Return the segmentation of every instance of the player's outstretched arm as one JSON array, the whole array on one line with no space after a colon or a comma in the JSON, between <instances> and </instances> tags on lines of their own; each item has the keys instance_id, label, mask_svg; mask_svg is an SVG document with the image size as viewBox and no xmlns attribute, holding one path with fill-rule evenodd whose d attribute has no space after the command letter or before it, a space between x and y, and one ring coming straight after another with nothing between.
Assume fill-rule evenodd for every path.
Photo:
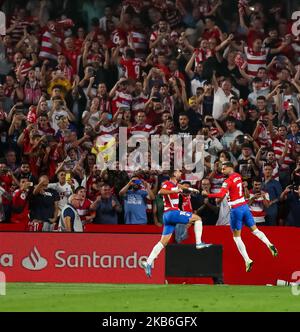
<instances>
[{"instance_id":1,"label":"player's outstretched arm","mask_svg":"<svg viewBox=\"0 0 300 332\"><path fill-rule=\"evenodd\" d=\"M202 193L203 196L207 196L209 198L222 198L220 199L224 198L227 193L227 190L225 188L221 188L219 192L214 194L210 194L204 191Z\"/></svg>"},{"instance_id":2,"label":"player's outstretched arm","mask_svg":"<svg viewBox=\"0 0 300 332\"><path fill-rule=\"evenodd\" d=\"M181 188L177 188L176 190L163 189L162 187L158 193L158 194L163 195L168 195L176 193L181 193L182 191L182 189Z\"/></svg>"}]
</instances>

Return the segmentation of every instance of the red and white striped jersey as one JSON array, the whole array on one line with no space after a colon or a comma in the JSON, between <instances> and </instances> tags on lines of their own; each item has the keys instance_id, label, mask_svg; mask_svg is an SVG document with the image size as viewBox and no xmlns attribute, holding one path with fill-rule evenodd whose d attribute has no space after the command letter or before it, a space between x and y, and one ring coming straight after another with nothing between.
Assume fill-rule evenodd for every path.
<instances>
[{"instance_id":1,"label":"red and white striped jersey","mask_svg":"<svg viewBox=\"0 0 300 332\"><path fill-rule=\"evenodd\" d=\"M268 48L262 48L260 52L256 52L252 49L247 46L244 49L244 50L246 57L248 66L247 67L247 71L248 75L255 77L257 74L259 68L262 67L266 68L267 66L267 57L269 53L270 49Z\"/></svg>"},{"instance_id":2,"label":"red and white striped jersey","mask_svg":"<svg viewBox=\"0 0 300 332\"><path fill-rule=\"evenodd\" d=\"M134 116L135 115L140 111L145 109L145 105L148 101L148 98L142 92L139 96L133 97L132 106L132 111L134 112Z\"/></svg>"},{"instance_id":3,"label":"red and white striped jersey","mask_svg":"<svg viewBox=\"0 0 300 332\"><path fill-rule=\"evenodd\" d=\"M210 57L214 54L213 53L209 48L205 50L206 49L200 48L198 48L194 50L194 53L196 53L195 62L195 66L199 65L199 64L204 62L205 61Z\"/></svg>"},{"instance_id":4,"label":"red and white striped jersey","mask_svg":"<svg viewBox=\"0 0 300 332\"><path fill-rule=\"evenodd\" d=\"M87 216L91 215L90 211L89 210L92 203L89 199L85 199L83 203L81 204L80 202L80 207L76 209L79 215L82 222L84 222L86 220Z\"/></svg>"},{"instance_id":5,"label":"red and white striped jersey","mask_svg":"<svg viewBox=\"0 0 300 332\"><path fill-rule=\"evenodd\" d=\"M168 96L164 97L161 101L161 102L163 106L164 111L168 111L173 117L174 113L174 101L172 96Z\"/></svg>"},{"instance_id":6,"label":"red and white striped jersey","mask_svg":"<svg viewBox=\"0 0 300 332\"><path fill-rule=\"evenodd\" d=\"M267 128L265 125L261 124L259 130L257 141L258 145L261 147L269 147L273 144L272 143L271 137Z\"/></svg>"},{"instance_id":7,"label":"red and white striped jersey","mask_svg":"<svg viewBox=\"0 0 300 332\"><path fill-rule=\"evenodd\" d=\"M42 95L42 90L38 81L31 82L28 80L27 79L24 85L24 103L28 105L37 105Z\"/></svg>"},{"instance_id":8,"label":"red and white striped jersey","mask_svg":"<svg viewBox=\"0 0 300 332\"><path fill-rule=\"evenodd\" d=\"M169 43L170 42L166 39L163 39L156 45L155 49L155 53L158 54L160 52L165 52L165 54L168 54L170 50ZM157 31L153 31L150 37L150 42L152 42L152 43L156 41L159 35L159 32Z\"/></svg>"},{"instance_id":9,"label":"red and white striped jersey","mask_svg":"<svg viewBox=\"0 0 300 332\"><path fill-rule=\"evenodd\" d=\"M122 107L129 108L130 110L132 102L133 98L131 94L125 93L121 91L117 91L115 96L112 101L112 109L114 115L120 107Z\"/></svg>"},{"instance_id":10,"label":"red and white striped jersey","mask_svg":"<svg viewBox=\"0 0 300 332\"><path fill-rule=\"evenodd\" d=\"M104 112L106 111L110 113L111 113L111 101L108 95L104 95L106 96L97 96L99 100L100 106L99 104L99 108L100 112Z\"/></svg>"},{"instance_id":11,"label":"red and white striped jersey","mask_svg":"<svg viewBox=\"0 0 300 332\"><path fill-rule=\"evenodd\" d=\"M263 197L258 197L260 198L255 199L251 205L250 205L248 201L249 207L255 222L258 223L265 222L265 218L266 214L263 203L264 199ZM265 195L265 200L270 201L269 194L264 192L260 192ZM255 196L252 189L248 192L250 193L250 197L248 198L252 199Z\"/></svg>"},{"instance_id":12,"label":"red and white striped jersey","mask_svg":"<svg viewBox=\"0 0 300 332\"><path fill-rule=\"evenodd\" d=\"M26 20L18 20L18 18L14 16L10 19L11 26L15 24L16 24L15 28L10 33L13 43L15 43L19 42L22 38L24 33L24 29L25 29L32 24L29 20L25 19Z\"/></svg>"},{"instance_id":13,"label":"red and white striped jersey","mask_svg":"<svg viewBox=\"0 0 300 332\"><path fill-rule=\"evenodd\" d=\"M285 143L283 139L280 137L278 136L273 139L273 149L275 153L276 158L279 160L281 157L284 151L285 147ZM292 145L289 141L288 150L286 156L284 157L283 164L281 164L281 169L283 170L287 170L292 163L294 162L293 159L292 160L290 156L291 154Z\"/></svg>"},{"instance_id":14,"label":"red and white striped jersey","mask_svg":"<svg viewBox=\"0 0 300 332\"><path fill-rule=\"evenodd\" d=\"M153 31L150 36L150 41L152 42L156 41L156 40L158 37L158 31Z\"/></svg>"},{"instance_id":15,"label":"red and white striped jersey","mask_svg":"<svg viewBox=\"0 0 300 332\"><path fill-rule=\"evenodd\" d=\"M152 134L154 133L154 129L151 125L147 124L143 124L145 125L136 125L132 127L129 129L130 135L138 136L142 136L147 138Z\"/></svg>"},{"instance_id":16,"label":"red and white striped jersey","mask_svg":"<svg viewBox=\"0 0 300 332\"><path fill-rule=\"evenodd\" d=\"M111 140L112 136L115 137L118 135L119 129L119 124L117 123L112 123L110 124L105 126L103 125L100 126L98 134L102 136L108 135L107 136L109 139L109 136Z\"/></svg>"},{"instance_id":17,"label":"red and white striped jersey","mask_svg":"<svg viewBox=\"0 0 300 332\"><path fill-rule=\"evenodd\" d=\"M147 37L145 33L137 31L131 31L128 36L128 44L131 48L135 50L136 57L138 58L145 59L147 55L148 45Z\"/></svg>"},{"instance_id":18,"label":"red and white striped jersey","mask_svg":"<svg viewBox=\"0 0 300 332\"><path fill-rule=\"evenodd\" d=\"M213 193L217 193L220 189L221 188L223 183L226 178L221 172L220 174L215 172L214 173L214 174L210 181L211 183L211 192Z\"/></svg>"},{"instance_id":19,"label":"red and white striped jersey","mask_svg":"<svg viewBox=\"0 0 300 332\"><path fill-rule=\"evenodd\" d=\"M139 79L140 75L140 68L142 61L142 60L138 58L132 59L127 59L123 58L120 60L120 64L123 66L126 78L130 78L134 80L135 80Z\"/></svg>"},{"instance_id":20,"label":"red and white striped jersey","mask_svg":"<svg viewBox=\"0 0 300 332\"><path fill-rule=\"evenodd\" d=\"M40 58L47 59L57 60L57 52L53 46L51 40L51 35L49 31L47 29L42 36L41 48L39 56ZM55 38L57 43L60 44L62 40L61 37L56 36L53 38Z\"/></svg>"},{"instance_id":21,"label":"red and white striped jersey","mask_svg":"<svg viewBox=\"0 0 300 332\"><path fill-rule=\"evenodd\" d=\"M71 82L72 82L73 77L74 73L74 71L72 67L67 65L63 66L65 67L58 66L57 65L56 70L61 71L64 75L64 77Z\"/></svg>"},{"instance_id":22,"label":"red and white striped jersey","mask_svg":"<svg viewBox=\"0 0 300 332\"><path fill-rule=\"evenodd\" d=\"M164 211L177 210L179 210L179 206L178 208L179 202L179 193L175 193L173 194L163 195L164 205ZM178 185L170 181L167 181L163 183L162 188L163 189L167 190L174 191L178 190Z\"/></svg>"}]
</instances>

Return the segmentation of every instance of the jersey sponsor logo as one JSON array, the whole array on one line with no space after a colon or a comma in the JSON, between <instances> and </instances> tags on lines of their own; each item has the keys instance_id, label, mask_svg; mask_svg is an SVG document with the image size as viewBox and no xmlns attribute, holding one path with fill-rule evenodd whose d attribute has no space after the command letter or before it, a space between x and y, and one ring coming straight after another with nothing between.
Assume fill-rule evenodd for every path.
<instances>
[{"instance_id":1,"label":"jersey sponsor logo","mask_svg":"<svg viewBox=\"0 0 300 332\"><path fill-rule=\"evenodd\" d=\"M33 249L30 253L29 256L24 258L22 261L22 266L27 269L35 271L45 269L48 264L47 260L41 256L39 252L36 247L35 245Z\"/></svg>"},{"instance_id":2,"label":"jersey sponsor logo","mask_svg":"<svg viewBox=\"0 0 300 332\"><path fill-rule=\"evenodd\" d=\"M190 216L190 212L180 211L180 215L189 216Z\"/></svg>"}]
</instances>

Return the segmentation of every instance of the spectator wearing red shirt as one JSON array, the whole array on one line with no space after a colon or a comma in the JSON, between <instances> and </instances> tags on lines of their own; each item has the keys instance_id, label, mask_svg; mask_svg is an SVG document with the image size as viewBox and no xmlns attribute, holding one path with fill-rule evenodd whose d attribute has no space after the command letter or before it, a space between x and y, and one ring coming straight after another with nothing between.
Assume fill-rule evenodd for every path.
<instances>
[{"instance_id":1,"label":"spectator wearing red shirt","mask_svg":"<svg viewBox=\"0 0 300 332\"><path fill-rule=\"evenodd\" d=\"M17 77L19 80L23 88L24 92L24 103L27 108L28 108L32 105L38 105L38 103L42 95L41 83L39 79L37 77L35 70L31 69L30 69L28 73L28 78L22 75L18 75L20 74L19 70L17 73Z\"/></svg>"},{"instance_id":2,"label":"spectator wearing red shirt","mask_svg":"<svg viewBox=\"0 0 300 332\"><path fill-rule=\"evenodd\" d=\"M14 177L12 173L8 168L5 162L1 160L0 163L0 185L5 191L8 195L4 195L2 199L2 202L4 211L5 219L6 222L10 222L11 212L11 201L9 196L11 192L11 189L14 183L18 185L18 180Z\"/></svg>"},{"instance_id":3,"label":"spectator wearing red shirt","mask_svg":"<svg viewBox=\"0 0 300 332\"><path fill-rule=\"evenodd\" d=\"M134 16L132 19L132 28L130 32L128 34L128 45L135 51L137 58L144 59L142 60L146 59L147 55L148 47L148 37L144 27L141 20L139 16Z\"/></svg>"},{"instance_id":4,"label":"spectator wearing red shirt","mask_svg":"<svg viewBox=\"0 0 300 332\"><path fill-rule=\"evenodd\" d=\"M77 72L77 61L75 58L75 64L74 61L70 60L70 56L67 58L65 54L67 53L63 54L59 54L57 60L58 64L56 68L56 71L59 73L63 74L63 75L68 81L72 82L74 74L75 73ZM71 66L67 64L68 60L71 64Z\"/></svg>"},{"instance_id":5,"label":"spectator wearing red shirt","mask_svg":"<svg viewBox=\"0 0 300 332\"><path fill-rule=\"evenodd\" d=\"M119 60L119 64L124 67L124 74L126 78L136 80L140 78L141 72L141 67L143 62L140 58L136 58L135 56L135 52L133 49L127 48L125 51L125 56Z\"/></svg>"},{"instance_id":6,"label":"spectator wearing red shirt","mask_svg":"<svg viewBox=\"0 0 300 332\"><path fill-rule=\"evenodd\" d=\"M153 31L150 37L149 49L154 49L154 54L158 54L162 52L163 53L168 56L171 54L171 50L170 46L171 44L171 40L170 29L168 24L165 20L161 19L158 23L158 29L155 31Z\"/></svg>"},{"instance_id":7,"label":"spectator wearing red shirt","mask_svg":"<svg viewBox=\"0 0 300 332\"><path fill-rule=\"evenodd\" d=\"M25 177L20 179L20 185L19 189L15 190L12 197L12 207L11 222L14 223L19 223L24 225L24 231L27 230L29 221L29 200L30 190L33 189L33 183L28 180L29 179Z\"/></svg>"},{"instance_id":8,"label":"spectator wearing red shirt","mask_svg":"<svg viewBox=\"0 0 300 332\"><path fill-rule=\"evenodd\" d=\"M219 41L222 34L222 33L220 29L215 23L215 17L213 16L209 16L205 18L205 29L202 35L202 38L208 40L211 38L215 38Z\"/></svg>"},{"instance_id":9,"label":"spectator wearing red shirt","mask_svg":"<svg viewBox=\"0 0 300 332\"><path fill-rule=\"evenodd\" d=\"M81 50L83 46L85 39L85 37L86 33L84 28L80 26L81 27L78 27L76 36L74 40L74 43L75 49L81 52Z\"/></svg>"},{"instance_id":10,"label":"spectator wearing red shirt","mask_svg":"<svg viewBox=\"0 0 300 332\"><path fill-rule=\"evenodd\" d=\"M50 126L49 121L47 114L44 113L39 116L37 120L38 128L38 133L43 136L44 135L50 135L54 136L55 132L55 130Z\"/></svg>"},{"instance_id":11,"label":"spectator wearing red shirt","mask_svg":"<svg viewBox=\"0 0 300 332\"><path fill-rule=\"evenodd\" d=\"M147 124L146 123L146 115L145 111L139 111L136 116L135 119L136 125L132 126L129 131L131 135L142 136L148 138L154 131L153 127L151 125Z\"/></svg>"},{"instance_id":12,"label":"spectator wearing red shirt","mask_svg":"<svg viewBox=\"0 0 300 332\"><path fill-rule=\"evenodd\" d=\"M86 198L86 189L82 186L80 186L76 188L75 193L76 194L77 194L80 199L80 205L77 209L79 215L83 224L83 226L87 223L91 223L95 216L95 212L91 211L90 208L92 204L92 201Z\"/></svg>"}]
</instances>

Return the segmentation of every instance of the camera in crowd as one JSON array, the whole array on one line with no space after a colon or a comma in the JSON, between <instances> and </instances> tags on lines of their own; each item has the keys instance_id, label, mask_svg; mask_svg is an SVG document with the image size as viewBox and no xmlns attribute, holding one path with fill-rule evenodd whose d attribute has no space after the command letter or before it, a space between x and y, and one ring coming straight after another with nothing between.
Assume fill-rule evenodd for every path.
<instances>
[{"instance_id":1,"label":"camera in crowd","mask_svg":"<svg viewBox=\"0 0 300 332\"><path fill-rule=\"evenodd\" d=\"M136 180L132 180L133 185L132 186L131 188L134 190L138 190L141 189L143 183L141 179L134 179Z\"/></svg>"},{"instance_id":2,"label":"camera in crowd","mask_svg":"<svg viewBox=\"0 0 300 332\"><path fill-rule=\"evenodd\" d=\"M248 139L249 141L249 137L246 135L238 135L236 138L237 143L240 145L244 144Z\"/></svg>"},{"instance_id":3,"label":"camera in crowd","mask_svg":"<svg viewBox=\"0 0 300 332\"><path fill-rule=\"evenodd\" d=\"M294 183L290 185L286 188L289 188L291 191L296 192L298 193L299 187L300 186L295 183Z\"/></svg>"}]
</instances>

